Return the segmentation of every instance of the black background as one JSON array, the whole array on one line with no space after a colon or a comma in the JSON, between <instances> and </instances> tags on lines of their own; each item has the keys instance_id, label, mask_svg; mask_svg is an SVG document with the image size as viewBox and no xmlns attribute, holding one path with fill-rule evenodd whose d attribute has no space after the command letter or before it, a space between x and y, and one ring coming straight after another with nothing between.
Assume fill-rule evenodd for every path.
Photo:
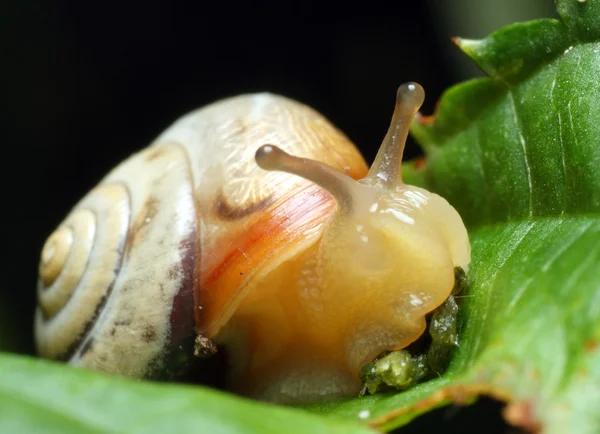
<instances>
[{"instance_id":1,"label":"black background","mask_svg":"<svg viewBox=\"0 0 600 434\"><path fill-rule=\"evenodd\" d=\"M323 113L358 145L368 162L372 161L392 114L396 87L411 79L424 85L427 96L422 112L430 115L443 89L474 74L465 56L450 42L450 36L479 37L507 22L547 15L552 9L552 1L537 1L544 13L516 10L503 16L506 22L493 22L492 0L481 0L474 10L459 10L467 3L453 0L397 1L388 4L367 1L352 7L348 2L335 7L316 2L216 2L150 1L135 3L17 1L4 5L0 25L3 150L1 220L3 278L0 284L0 333L14 336L10 350L33 354L32 327L38 256L44 241L69 210L113 166L148 143L179 116L195 108L224 97L246 92L270 91L298 99ZM444 410L422 427L425 431L449 420L475 421L473 432L479 432L482 421L490 421L486 432L505 432L499 421L497 406L491 404L464 416L466 410ZM405 155L418 156L419 149L411 139ZM482 23L477 34L465 34L478 20ZM463 427L455 432L472 432Z\"/></svg>"}]
</instances>

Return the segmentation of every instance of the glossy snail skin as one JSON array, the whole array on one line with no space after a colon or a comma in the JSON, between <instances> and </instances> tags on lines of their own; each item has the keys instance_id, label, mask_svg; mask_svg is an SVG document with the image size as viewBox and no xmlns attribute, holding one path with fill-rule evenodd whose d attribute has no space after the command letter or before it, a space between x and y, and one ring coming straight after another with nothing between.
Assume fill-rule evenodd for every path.
<instances>
[{"instance_id":1,"label":"glossy snail skin","mask_svg":"<svg viewBox=\"0 0 600 434\"><path fill-rule=\"evenodd\" d=\"M118 166L74 208L43 248L40 267L39 306L36 315L36 339L40 354L92 369L134 377L169 378L186 369L194 352L193 339L198 334L228 351L230 388L244 394L271 401L304 401L355 394L360 390L359 369L384 351L399 350L417 339L425 329L425 315L443 303L454 287L454 267L467 268L470 261L469 239L459 215L442 197L401 182L401 160L410 122L425 98L420 86L412 82L400 87L392 124L370 171L351 142L317 112L293 100L269 94L246 95L223 100L182 117L157 138L152 145Z\"/></svg>"}]
</instances>

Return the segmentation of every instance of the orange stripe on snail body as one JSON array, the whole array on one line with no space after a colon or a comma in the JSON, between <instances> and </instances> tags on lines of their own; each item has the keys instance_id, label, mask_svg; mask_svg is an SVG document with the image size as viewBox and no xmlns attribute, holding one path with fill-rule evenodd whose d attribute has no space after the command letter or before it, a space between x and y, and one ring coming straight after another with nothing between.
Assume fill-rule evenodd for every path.
<instances>
[{"instance_id":1,"label":"orange stripe on snail body","mask_svg":"<svg viewBox=\"0 0 600 434\"><path fill-rule=\"evenodd\" d=\"M418 338L425 330L425 315L443 303L454 286L454 267L466 268L470 261L469 240L460 216L442 197L402 182L401 161L409 124L424 99L423 89L413 82L400 87L391 127L370 170L350 140L313 109L292 100L269 94L244 95L220 101L182 117L146 148L117 166L71 212L43 248L38 289L39 306L36 313L36 343L41 356L68 361L72 365L138 378L172 378L190 369L199 344L210 353L216 346L227 351L230 367L229 386L238 392L270 401L302 401L355 394L360 390L359 369L382 352L403 348Z\"/></svg>"}]
</instances>

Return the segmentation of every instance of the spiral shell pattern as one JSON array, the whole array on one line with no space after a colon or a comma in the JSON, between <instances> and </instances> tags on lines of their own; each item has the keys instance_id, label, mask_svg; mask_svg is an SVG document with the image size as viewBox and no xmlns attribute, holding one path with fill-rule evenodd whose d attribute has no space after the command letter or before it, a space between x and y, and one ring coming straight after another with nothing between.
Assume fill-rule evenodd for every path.
<instances>
[{"instance_id":1,"label":"spiral shell pattern","mask_svg":"<svg viewBox=\"0 0 600 434\"><path fill-rule=\"evenodd\" d=\"M101 184L93 190L78 204L61 225L48 239L42 250L39 271L38 294L38 308L36 314L36 330L38 351L42 356L57 359L68 359L77 348L94 321L110 293L122 260L130 217L130 200L127 188L121 184Z\"/></svg>"}]
</instances>

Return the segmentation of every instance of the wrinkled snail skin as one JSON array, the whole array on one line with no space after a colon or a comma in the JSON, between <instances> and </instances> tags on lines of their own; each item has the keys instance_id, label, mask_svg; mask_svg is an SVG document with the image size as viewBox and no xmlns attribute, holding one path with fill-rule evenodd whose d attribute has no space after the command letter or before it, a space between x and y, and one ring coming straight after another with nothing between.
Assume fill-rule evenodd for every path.
<instances>
[{"instance_id":1,"label":"wrinkled snail skin","mask_svg":"<svg viewBox=\"0 0 600 434\"><path fill-rule=\"evenodd\" d=\"M41 356L68 361L74 365L137 378L168 378L183 372L192 361L196 334L226 349L230 366L230 388L240 393L270 401L296 402L356 394L360 388L359 369L382 352L401 349L417 339L425 329L425 316L445 301L454 286L454 267L468 268L470 249L467 232L458 213L442 197L402 182L400 167L409 123L423 101L423 90L411 82L400 87L391 127L370 170L351 141L315 110L287 98L266 93L240 96L219 101L180 118L149 146L114 169L71 212L42 249L36 318L36 342Z\"/></svg>"}]
</instances>

